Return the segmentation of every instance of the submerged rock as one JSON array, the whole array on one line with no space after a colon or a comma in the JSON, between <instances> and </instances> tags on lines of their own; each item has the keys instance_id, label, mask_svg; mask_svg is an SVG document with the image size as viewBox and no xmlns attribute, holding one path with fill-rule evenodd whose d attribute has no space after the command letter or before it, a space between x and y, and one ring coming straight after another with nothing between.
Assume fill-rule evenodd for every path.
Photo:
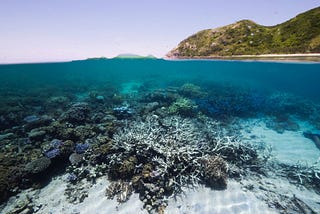
<instances>
[{"instance_id":1,"label":"submerged rock","mask_svg":"<svg viewBox=\"0 0 320 214\"><path fill-rule=\"evenodd\" d=\"M81 123L85 122L90 112L90 108L88 104L89 103L82 102L77 103L73 104L69 110L63 114L62 113L61 119L68 122L73 123Z\"/></svg>"},{"instance_id":2,"label":"submerged rock","mask_svg":"<svg viewBox=\"0 0 320 214\"><path fill-rule=\"evenodd\" d=\"M28 123L34 122L39 120L40 118L38 116L34 115L28 115L30 116L26 116L23 120Z\"/></svg>"},{"instance_id":3,"label":"submerged rock","mask_svg":"<svg viewBox=\"0 0 320 214\"><path fill-rule=\"evenodd\" d=\"M12 133L8 133L0 135L0 140L2 140L10 138L14 136L14 134Z\"/></svg>"},{"instance_id":4,"label":"submerged rock","mask_svg":"<svg viewBox=\"0 0 320 214\"><path fill-rule=\"evenodd\" d=\"M153 111L157 109L159 107L159 103L157 102L150 102L152 103L148 103L144 108L144 112L148 113Z\"/></svg>"},{"instance_id":5,"label":"submerged rock","mask_svg":"<svg viewBox=\"0 0 320 214\"><path fill-rule=\"evenodd\" d=\"M67 178L66 178L68 182L72 183L76 181L77 181L78 177L73 173L69 173L67 176Z\"/></svg>"},{"instance_id":6,"label":"submerged rock","mask_svg":"<svg viewBox=\"0 0 320 214\"><path fill-rule=\"evenodd\" d=\"M89 147L89 144L88 143L85 143L81 144L76 144L75 148L75 152L79 154L81 154L85 152Z\"/></svg>"},{"instance_id":7,"label":"submerged rock","mask_svg":"<svg viewBox=\"0 0 320 214\"><path fill-rule=\"evenodd\" d=\"M266 122L267 129L268 128L269 128L275 131L280 134L284 133L284 131L297 131L300 129L299 124L290 118L289 118L283 117L285 118L278 118L272 119Z\"/></svg>"},{"instance_id":8,"label":"submerged rock","mask_svg":"<svg viewBox=\"0 0 320 214\"><path fill-rule=\"evenodd\" d=\"M19 145L28 145L32 144L32 141L28 138L18 138L17 140L16 138L16 143Z\"/></svg>"},{"instance_id":9,"label":"submerged rock","mask_svg":"<svg viewBox=\"0 0 320 214\"><path fill-rule=\"evenodd\" d=\"M197 105L191 100L186 98L178 98L168 109L170 114L178 114L184 116L191 116L195 115L196 111L195 110L197 109Z\"/></svg>"},{"instance_id":10,"label":"submerged rock","mask_svg":"<svg viewBox=\"0 0 320 214\"><path fill-rule=\"evenodd\" d=\"M5 182L1 181L0 184L0 202L2 202L6 200L8 198L9 192L8 186Z\"/></svg>"},{"instance_id":11,"label":"submerged rock","mask_svg":"<svg viewBox=\"0 0 320 214\"><path fill-rule=\"evenodd\" d=\"M41 140L44 136L45 134L46 136L46 132L43 130L35 129L33 129L29 132L28 137L29 138L32 140Z\"/></svg>"},{"instance_id":12,"label":"submerged rock","mask_svg":"<svg viewBox=\"0 0 320 214\"><path fill-rule=\"evenodd\" d=\"M105 98L103 97L105 96L99 95L95 97L97 101L101 101L100 102L104 101Z\"/></svg>"},{"instance_id":13,"label":"submerged rock","mask_svg":"<svg viewBox=\"0 0 320 214\"><path fill-rule=\"evenodd\" d=\"M44 115L45 116L37 117L37 119L33 120L28 122L23 126L26 131L32 130L32 129L46 126L50 124L53 120L50 116Z\"/></svg>"},{"instance_id":14,"label":"submerged rock","mask_svg":"<svg viewBox=\"0 0 320 214\"><path fill-rule=\"evenodd\" d=\"M50 159L57 157L60 155L60 149L56 148L53 149L48 151L47 150L44 154L45 156Z\"/></svg>"},{"instance_id":15,"label":"submerged rock","mask_svg":"<svg viewBox=\"0 0 320 214\"><path fill-rule=\"evenodd\" d=\"M83 161L84 155L84 154L73 153L69 156L69 160L72 165L77 165Z\"/></svg>"},{"instance_id":16,"label":"submerged rock","mask_svg":"<svg viewBox=\"0 0 320 214\"><path fill-rule=\"evenodd\" d=\"M315 144L318 149L320 149L320 131L314 132L306 131L308 132L303 132L304 137L311 139Z\"/></svg>"},{"instance_id":17,"label":"submerged rock","mask_svg":"<svg viewBox=\"0 0 320 214\"><path fill-rule=\"evenodd\" d=\"M63 142L61 140L57 139L53 139L50 143L51 147L55 148L59 148L63 146Z\"/></svg>"},{"instance_id":18,"label":"submerged rock","mask_svg":"<svg viewBox=\"0 0 320 214\"><path fill-rule=\"evenodd\" d=\"M69 98L68 98L64 96L52 96L54 97L50 97L47 101L47 105L51 106L52 107L59 107L63 106L62 107L66 105L69 101Z\"/></svg>"},{"instance_id":19,"label":"submerged rock","mask_svg":"<svg viewBox=\"0 0 320 214\"><path fill-rule=\"evenodd\" d=\"M72 153L74 148L74 144L73 141L70 140L62 141L58 139L53 139L51 142L46 145L43 146L44 155L50 159L58 157L64 158L68 158L71 153Z\"/></svg>"},{"instance_id":20,"label":"submerged rock","mask_svg":"<svg viewBox=\"0 0 320 214\"><path fill-rule=\"evenodd\" d=\"M24 199L19 199L14 208L7 213L8 214L30 214L34 213L33 205L34 207L34 205L30 196L27 195Z\"/></svg>"},{"instance_id":21,"label":"submerged rock","mask_svg":"<svg viewBox=\"0 0 320 214\"><path fill-rule=\"evenodd\" d=\"M80 141L85 141L85 139L94 137L96 134L97 129L95 129L95 126L90 125L86 124L88 125L80 125L73 129L73 136Z\"/></svg>"},{"instance_id":22,"label":"submerged rock","mask_svg":"<svg viewBox=\"0 0 320 214\"><path fill-rule=\"evenodd\" d=\"M191 83L186 83L179 88L179 93L189 98L196 98L203 97L207 94L203 92L202 92L200 87Z\"/></svg>"},{"instance_id":23,"label":"submerged rock","mask_svg":"<svg viewBox=\"0 0 320 214\"><path fill-rule=\"evenodd\" d=\"M51 162L50 158L44 157L37 159L27 164L25 167L26 172L33 174L35 174L41 172L45 170L50 166Z\"/></svg>"}]
</instances>

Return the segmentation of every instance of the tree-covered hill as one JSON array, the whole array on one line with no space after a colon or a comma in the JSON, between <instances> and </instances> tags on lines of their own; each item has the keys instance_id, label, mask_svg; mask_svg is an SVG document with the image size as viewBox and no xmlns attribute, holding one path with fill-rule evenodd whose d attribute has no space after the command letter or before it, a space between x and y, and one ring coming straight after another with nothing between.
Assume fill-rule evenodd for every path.
<instances>
[{"instance_id":1,"label":"tree-covered hill","mask_svg":"<svg viewBox=\"0 0 320 214\"><path fill-rule=\"evenodd\" d=\"M178 46L167 54L168 57L184 58L195 57L208 57L223 56L246 55L273 54L317 53L320 53L320 7L318 7L301 14L283 23L273 26L263 26L249 20L244 20L219 28L203 30L182 41Z\"/></svg>"}]
</instances>

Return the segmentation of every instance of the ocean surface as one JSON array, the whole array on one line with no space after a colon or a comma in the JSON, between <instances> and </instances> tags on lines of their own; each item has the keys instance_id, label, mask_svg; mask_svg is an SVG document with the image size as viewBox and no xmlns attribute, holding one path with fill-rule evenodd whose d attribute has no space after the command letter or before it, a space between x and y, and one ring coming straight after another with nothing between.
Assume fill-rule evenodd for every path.
<instances>
[{"instance_id":1,"label":"ocean surface","mask_svg":"<svg viewBox=\"0 0 320 214\"><path fill-rule=\"evenodd\" d=\"M68 62L0 65L0 199L3 203L23 190L31 187L42 188L55 176L69 173L67 181L76 186L78 181L85 178L89 180L88 173L80 173L78 168L82 163L85 167L106 164L108 168L99 168L101 176L106 174L114 180L125 180L134 183L137 179L163 188L164 193L159 195L152 192L150 197L141 193L146 187L133 184L131 188L138 192L146 210L159 210L167 206L165 199L181 192L180 186L201 183L213 188L224 189L226 177L233 179L248 176L247 171L265 176L262 172L267 166L272 168L278 176L289 180L318 194L320 190L319 168L313 167L310 172L310 165L296 166L295 157L284 151L293 145L290 151L304 162L303 155L298 150L304 151L304 144L299 145L287 143L280 146L275 142L271 142L269 146L278 147L276 154L293 162L277 161L277 167L260 157L262 146L259 135L265 129L252 125L248 128L249 121L253 121L268 129L267 133L274 141L283 136L293 140L300 137L307 146L309 157L314 155L311 160L316 160L320 147L320 63L193 60L132 59L98 59ZM211 131L219 130L229 136L240 136L246 128L246 138L238 141L256 144L242 150L241 144L229 151L230 141L219 149L220 143L216 134ZM206 172L208 166L217 160L236 166L237 172L226 171L221 163L219 168L224 176L213 179ZM179 147L192 152L186 157ZM115 194L108 188L107 193L108 197L113 198ZM168 155L162 147L177 152ZM300 211L288 202L288 207L295 211ZM173 140L178 146L166 143L168 139ZM208 157L223 157L210 162ZM81 199L73 198L71 202L81 203ZM120 202L126 201L122 197L117 196ZM196 164L189 167L188 160ZM74 192L69 190L69 199ZM159 130L157 136L153 130ZM165 184L172 180L174 184ZM318 209L308 205L309 209ZM280 206L274 209L286 209ZM179 122L186 125L175 125ZM209 146L204 142L212 142ZM148 136L142 137L145 132Z\"/></svg>"}]
</instances>

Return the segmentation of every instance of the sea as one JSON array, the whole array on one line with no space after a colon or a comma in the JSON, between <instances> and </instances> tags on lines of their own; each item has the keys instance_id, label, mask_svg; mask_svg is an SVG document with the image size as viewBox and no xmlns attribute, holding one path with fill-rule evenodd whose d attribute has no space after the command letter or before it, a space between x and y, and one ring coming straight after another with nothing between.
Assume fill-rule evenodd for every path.
<instances>
[{"instance_id":1,"label":"sea","mask_svg":"<svg viewBox=\"0 0 320 214\"><path fill-rule=\"evenodd\" d=\"M132 59L92 59L66 62L15 64L0 64L0 213L91 213L82 207L87 206L95 213L121 213L121 205L135 200L142 204L138 205L140 212L177 213L254 213L252 198L265 205L266 213L320 213L320 183L320 63L313 62L196 60ZM170 203L171 198L182 194L187 187L187 194L198 185L209 190L199 189L205 192L217 202L217 197L229 188L225 180L242 187L233 191L250 192L253 196L242 196L241 201L228 200L214 207L209 204L196 203L195 196L188 205L181 199L180 204ZM92 205L90 188L103 177L111 182L124 182L113 186L117 190L107 189L103 200L118 201L114 207L105 208ZM49 185L58 179L60 183L59 193L52 199L38 198L42 191L54 191ZM218 150L220 139L233 139L229 142L221 140L223 146ZM90 182L81 191L75 187ZM224 164L213 164L218 156ZM207 191L216 191L217 184L220 193L213 195ZM135 199L129 199L131 194L139 194ZM90 175L96 168L94 180ZM60 203L49 203L60 198ZM122 213L131 213L125 207Z\"/></svg>"}]
</instances>

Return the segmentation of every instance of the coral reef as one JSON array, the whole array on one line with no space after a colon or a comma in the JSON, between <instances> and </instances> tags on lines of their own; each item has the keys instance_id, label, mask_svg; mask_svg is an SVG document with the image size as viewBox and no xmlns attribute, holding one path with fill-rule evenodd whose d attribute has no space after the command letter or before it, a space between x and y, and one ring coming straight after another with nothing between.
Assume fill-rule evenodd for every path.
<instances>
[{"instance_id":1,"label":"coral reef","mask_svg":"<svg viewBox=\"0 0 320 214\"><path fill-rule=\"evenodd\" d=\"M67 186L67 187L64 194L66 195L67 199L68 202L71 203L75 204L83 202L83 201L87 196L88 198L88 191L87 191L91 185L92 184L79 184L78 182L78 189L74 184L70 183Z\"/></svg>"},{"instance_id":2,"label":"coral reef","mask_svg":"<svg viewBox=\"0 0 320 214\"><path fill-rule=\"evenodd\" d=\"M266 101L267 97L264 95L253 91L239 90L235 88L229 88L225 87L219 88L218 86L218 91L214 91L209 94L207 98L198 98L194 99L200 110L206 114L219 118L234 116L247 116L254 115L258 112L263 112L269 106L266 106Z\"/></svg>"},{"instance_id":3,"label":"coral reef","mask_svg":"<svg viewBox=\"0 0 320 214\"><path fill-rule=\"evenodd\" d=\"M45 156L50 159L57 157L60 155L60 150L57 148L53 148L55 149L52 149L48 151L45 152Z\"/></svg>"},{"instance_id":4,"label":"coral reef","mask_svg":"<svg viewBox=\"0 0 320 214\"><path fill-rule=\"evenodd\" d=\"M126 202L134 191L138 194L148 212L161 211L167 206L168 199L182 194L185 187L190 188L205 185L214 189L225 189L229 179L241 180L245 177L263 176L273 169L266 163L269 159L267 148L261 143L255 145L244 143L239 131L238 121L252 117L267 116L267 127L281 133L288 130L299 131L298 120L309 121L315 128L320 126L320 105L288 93L258 91L242 87L210 83L200 79L192 82L179 77L176 81L155 84L147 82L139 83L138 89L133 89L128 93L121 93L119 86L123 83L111 84L93 82L86 84L67 84L63 87L41 87L37 89L30 87L30 92L1 90L0 95L0 202L24 189L41 187L40 181L48 181L51 177L61 173L66 173L67 190L65 194L70 203L81 203L88 195L88 188L100 177L111 179L111 183L106 189L106 196L111 199L115 198L120 203ZM274 165L280 176L287 178L296 185L312 189L319 192L319 166L305 166L300 163L296 165ZM304 132L305 136L318 143L319 135L313 132ZM17 206L17 213L32 210L31 206ZM292 199L295 203L299 203L298 199Z\"/></svg>"},{"instance_id":5,"label":"coral reef","mask_svg":"<svg viewBox=\"0 0 320 214\"><path fill-rule=\"evenodd\" d=\"M47 133L43 130L36 128L37 129L32 129L28 134L28 138L30 138L30 140L34 140L36 141L38 140L42 140L46 134Z\"/></svg>"},{"instance_id":6,"label":"coral reef","mask_svg":"<svg viewBox=\"0 0 320 214\"><path fill-rule=\"evenodd\" d=\"M183 116L194 116L196 113L197 106L189 99L185 98L179 98L173 103L169 106L168 110L170 114L177 114Z\"/></svg>"},{"instance_id":7,"label":"coral reef","mask_svg":"<svg viewBox=\"0 0 320 214\"><path fill-rule=\"evenodd\" d=\"M88 143L85 143L81 144L76 144L75 148L75 152L79 154L81 154L85 152L89 147L89 144Z\"/></svg>"},{"instance_id":8,"label":"coral reef","mask_svg":"<svg viewBox=\"0 0 320 214\"><path fill-rule=\"evenodd\" d=\"M70 150L73 145L73 142L68 140L64 142L58 139L53 139L51 142L45 145L43 145L44 152L44 156L51 159L61 156L68 156L71 152Z\"/></svg>"},{"instance_id":9,"label":"coral reef","mask_svg":"<svg viewBox=\"0 0 320 214\"><path fill-rule=\"evenodd\" d=\"M113 182L107 187L106 191L106 195L108 199L114 199L115 196L117 200L120 203L126 202L129 198L132 193L133 193L133 189L130 183L122 181L116 181L118 182Z\"/></svg>"},{"instance_id":10,"label":"coral reef","mask_svg":"<svg viewBox=\"0 0 320 214\"><path fill-rule=\"evenodd\" d=\"M148 103L146 104L148 105L144 106L143 111L145 113L149 113L157 109L157 107L158 109L160 104L157 102L150 102L152 103Z\"/></svg>"},{"instance_id":11,"label":"coral reef","mask_svg":"<svg viewBox=\"0 0 320 214\"><path fill-rule=\"evenodd\" d=\"M200 87L191 83L184 83L179 89L179 93L182 95L191 99L194 98L199 98L204 97L208 94L204 92L202 92Z\"/></svg>"},{"instance_id":12,"label":"coral reef","mask_svg":"<svg viewBox=\"0 0 320 214\"><path fill-rule=\"evenodd\" d=\"M207 158L206 157L203 161L204 167L203 169L204 173L203 178L205 183L210 187L216 189L223 189L227 187L227 176L228 178L227 171L227 164L221 157L217 156L211 156Z\"/></svg>"},{"instance_id":13,"label":"coral reef","mask_svg":"<svg viewBox=\"0 0 320 214\"><path fill-rule=\"evenodd\" d=\"M34 115L28 115L30 116L26 116L23 120L28 123L34 122L39 120L40 118L38 116Z\"/></svg>"},{"instance_id":14,"label":"coral reef","mask_svg":"<svg viewBox=\"0 0 320 214\"><path fill-rule=\"evenodd\" d=\"M169 88L161 89L157 89L153 91L146 94L143 98L144 101L151 102L157 102L161 104L168 103L170 103L178 99L179 98L178 89L179 88L171 87L167 87Z\"/></svg>"},{"instance_id":15,"label":"coral reef","mask_svg":"<svg viewBox=\"0 0 320 214\"><path fill-rule=\"evenodd\" d=\"M41 172L45 170L50 166L51 162L50 158L46 157L42 157L29 163L25 166L25 170L29 173L34 174Z\"/></svg>"},{"instance_id":16,"label":"coral reef","mask_svg":"<svg viewBox=\"0 0 320 214\"><path fill-rule=\"evenodd\" d=\"M90 108L88 103L83 102L79 102L72 105L66 112L61 115L61 120L67 121L71 123L80 124L85 122L88 118L90 112Z\"/></svg>"},{"instance_id":17,"label":"coral reef","mask_svg":"<svg viewBox=\"0 0 320 214\"><path fill-rule=\"evenodd\" d=\"M125 119L132 116L134 112L132 108L129 107L129 105L125 104L123 105L122 106L113 108L114 115L119 119Z\"/></svg>"},{"instance_id":18,"label":"coral reef","mask_svg":"<svg viewBox=\"0 0 320 214\"><path fill-rule=\"evenodd\" d=\"M278 172L280 175L289 179L293 182L298 185L301 185L306 187L311 188L317 192L320 193L320 158L317 162L310 166L306 165L307 164L298 163L294 165L280 164L277 166L278 170Z\"/></svg>"},{"instance_id":19,"label":"coral reef","mask_svg":"<svg viewBox=\"0 0 320 214\"><path fill-rule=\"evenodd\" d=\"M140 199L144 202L146 210L156 209L166 205L166 198L172 195L180 194L183 186L196 186L202 183L206 183L213 188L222 189L226 187L227 179L227 164L221 157L232 160L236 162L242 160L242 165L247 164L245 156L250 157L250 161L257 159L256 150L248 146L246 151L239 153L239 157L234 158L233 152L238 150L242 147L239 142L233 141L233 137L224 136L225 132L218 121L200 121L196 119L190 119L173 116L166 117L161 119L156 116L148 115L140 121L134 121L127 127L114 134L112 151L106 155L106 161L109 171L109 175L114 178L131 180L134 190L140 194ZM113 193L110 190L108 194Z\"/></svg>"},{"instance_id":20,"label":"coral reef","mask_svg":"<svg viewBox=\"0 0 320 214\"><path fill-rule=\"evenodd\" d=\"M134 173L135 167L137 164L137 159L135 156L131 156L126 159L124 159L122 163L115 164L111 165L111 167L109 171L109 176L114 179L131 179Z\"/></svg>"},{"instance_id":21,"label":"coral reef","mask_svg":"<svg viewBox=\"0 0 320 214\"><path fill-rule=\"evenodd\" d=\"M71 183L76 182L78 178L74 173L69 173L67 176L67 181Z\"/></svg>"},{"instance_id":22,"label":"coral reef","mask_svg":"<svg viewBox=\"0 0 320 214\"><path fill-rule=\"evenodd\" d=\"M84 154L73 153L69 156L69 160L72 165L77 165L83 161L84 155Z\"/></svg>"},{"instance_id":23,"label":"coral reef","mask_svg":"<svg viewBox=\"0 0 320 214\"><path fill-rule=\"evenodd\" d=\"M27 123L23 125L23 127L25 131L29 131L33 129L44 127L48 126L49 125L53 122L53 118L47 115L43 115L40 117L36 117L36 119L31 120L33 121L28 121Z\"/></svg>"},{"instance_id":24,"label":"coral reef","mask_svg":"<svg viewBox=\"0 0 320 214\"><path fill-rule=\"evenodd\" d=\"M0 136L0 141L6 139L14 137L14 134L12 133L6 133L1 135Z\"/></svg>"}]
</instances>

